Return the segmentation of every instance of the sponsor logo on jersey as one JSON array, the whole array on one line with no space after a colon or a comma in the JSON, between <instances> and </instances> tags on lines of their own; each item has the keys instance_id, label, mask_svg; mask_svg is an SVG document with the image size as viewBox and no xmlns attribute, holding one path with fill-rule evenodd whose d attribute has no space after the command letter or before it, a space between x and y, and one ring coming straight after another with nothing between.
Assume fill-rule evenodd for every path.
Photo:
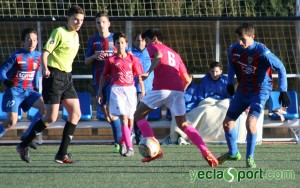
<instances>
[{"instance_id":1,"label":"sponsor logo on jersey","mask_svg":"<svg viewBox=\"0 0 300 188\"><path fill-rule=\"evenodd\" d=\"M233 53L233 57L240 57L240 54Z\"/></svg>"},{"instance_id":2,"label":"sponsor logo on jersey","mask_svg":"<svg viewBox=\"0 0 300 188\"><path fill-rule=\"evenodd\" d=\"M30 72L18 71L17 77L21 80L33 80L34 78L34 76L35 72L33 71Z\"/></svg>"},{"instance_id":3,"label":"sponsor logo on jersey","mask_svg":"<svg viewBox=\"0 0 300 188\"><path fill-rule=\"evenodd\" d=\"M18 64L26 64L28 62L24 61L17 61Z\"/></svg>"},{"instance_id":4,"label":"sponsor logo on jersey","mask_svg":"<svg viewBox=\"0 0 300 188\"><path fill-rule=\"evenodd\" d=\"M251 74L255 73L256 67L242 63L240 61L236 62L241 65L242 71L247 74Z\"/></svg>"}]
</instances>

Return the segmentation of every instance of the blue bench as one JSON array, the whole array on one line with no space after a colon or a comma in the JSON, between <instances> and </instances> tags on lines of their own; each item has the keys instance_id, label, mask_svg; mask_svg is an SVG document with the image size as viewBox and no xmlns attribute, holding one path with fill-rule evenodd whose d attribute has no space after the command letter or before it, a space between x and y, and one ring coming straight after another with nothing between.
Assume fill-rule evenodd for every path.
<instances>
[{"instance_id":1,"label":"blue bench","mask_svg":"<svg viewBox=\"0 0 300 188\"><path fill-rule=\"evenodd\" d=\"M92 119L92 109L91 100L91 96L90 92L79 92L77 93L80 104L81 113L82 113L80 120L81 121L87 121ZM63 108L62 106L62 119L67 120L68 118L68 113L64 106Z\"/></svg>"}]
</instances>

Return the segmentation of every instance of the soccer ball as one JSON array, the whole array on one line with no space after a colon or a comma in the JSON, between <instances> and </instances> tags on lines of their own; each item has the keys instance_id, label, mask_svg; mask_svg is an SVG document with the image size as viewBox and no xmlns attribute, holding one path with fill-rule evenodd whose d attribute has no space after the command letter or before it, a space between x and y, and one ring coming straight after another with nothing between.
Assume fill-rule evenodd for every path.
<instances>
[{"instance_id":1,"label":"soccer ball","mask_svg":"<svg viewBox=\"0 0 300 188\"><path fill-rule=\"evenodd\" d=\"M146 137L142 138L138 146L139 151L142 156L146 158L148 158L156 156L160 151L161 150L159 142L153 137Z\"/></svg>"}]
</instances>

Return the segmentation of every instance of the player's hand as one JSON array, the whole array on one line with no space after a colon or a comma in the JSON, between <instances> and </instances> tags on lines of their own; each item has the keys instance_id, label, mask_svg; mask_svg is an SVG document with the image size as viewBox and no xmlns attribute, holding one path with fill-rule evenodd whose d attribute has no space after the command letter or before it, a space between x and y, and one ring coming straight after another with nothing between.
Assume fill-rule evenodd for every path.
<instances>
[{"instance_id":1,"label":"player's hand","mask_svg":"<svg viewBox=\"0 0 300 188\"><path fill-rule=\"evenodd\" d=\"M99 104L102 104L103 100L102 102L103 96L101 91L99 94L98 92L97 101Z\"/></svg>"},{"instance_id":2,"label":"player's hand","mask_svg":"<svg viewBox=\"0 0 300 188\"><path fill-rule=\"evenodd\" d=\"M103 60L107 58L108 57L108 53L106 52L101 52L97 54L97 60Z\"/></svg>"},{"instance_id":3,"label":"player's hand","mask_svg":"<svg viewBox=\"0 0 300 188\"><path fill-rule=\"evenodd\" d=\"M12 80L4 80L4 85L8 88L9 88L13 87L14 83Z\"/></svg>"},{"instance_id":4,"label":"player's hand","mask_svg":"<svg viewBox=\"0 0 300 188\"><path fill-rule=\"evenodd\" d=\"M228 84L227 87L227 91L230 96L233 96L235 93L235 89L233 84Z\"/></svg>"},{"instance_id":5,"label":"player's hand","mask_svg":"<svg viewBox=\"0 0 300 188\"><path fill-rule=\"evenodd\" d=\"M48 69L44 71L43 72L43 77L48 78L49 78L51 73Z\"/></svg>"},{"instance_id":6,"label":"player's hand","mask_svg":"<svg viewBox=\"0 0 300 188\"><path fill-rule=\"evenodd\" d=\"M141 92L140 96L140 100L143 100L141 99L145 96L145 92Z\"/></svg>"},{"instance_id":7,"label":"player's hand","mask_svg":"<svg viewBox=\"0 0 300 188\"><path fill-rule=\"evenodd\" d=\"M284 107L288 107L290 104L290 100L288 95L287 92L280 92L279 99L279 104L283 105L281 106Z\"/></svg>"},{"instance_id":8,"label":"player's hand","mask_svg":"<svg viewBox=\"0 0 300 188\"><path fill-rule=\"evenodd\" d=\"M147 80L147 78L149 75L148 71L147 73L142 74L138 76L139 83L140 81L144 81L146 78Z\"/></svg>"}]
</instances>

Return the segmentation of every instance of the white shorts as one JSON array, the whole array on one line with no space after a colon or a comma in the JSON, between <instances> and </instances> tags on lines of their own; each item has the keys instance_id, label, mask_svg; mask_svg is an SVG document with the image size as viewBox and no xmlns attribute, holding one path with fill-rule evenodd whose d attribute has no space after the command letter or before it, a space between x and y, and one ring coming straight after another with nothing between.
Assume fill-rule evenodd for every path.
<instances>
[{"instance_id":1,"label":"white shorts","mask_svg":"<svg viewBox=\"0 0 300 188\"><path fill-rule=\"evenodd\" d=\"M148 92L147 93L142 100L142 102L148 106L150 108L155 109L164 105L168 108L169 108L171 113L176 116L180 116L185 115L186 111L186 109L184 97L184 92L180 91L170 90L152 90Z\"/></svg>"},{"instance_id":2,"label":"white shorts","mask_svg":"<svg viewBox=\"0 0 300 188\"><path fill-rule=\"evenodd\" d=\"M129 119L133 119L134 114L136 110L137 102L136 89L134 85L130 86L127 86L113 85L111 89L110 98L110 103L109 105L111 114L117 116L122 115L126 115Z\"/></svg>"}]
</instances>

